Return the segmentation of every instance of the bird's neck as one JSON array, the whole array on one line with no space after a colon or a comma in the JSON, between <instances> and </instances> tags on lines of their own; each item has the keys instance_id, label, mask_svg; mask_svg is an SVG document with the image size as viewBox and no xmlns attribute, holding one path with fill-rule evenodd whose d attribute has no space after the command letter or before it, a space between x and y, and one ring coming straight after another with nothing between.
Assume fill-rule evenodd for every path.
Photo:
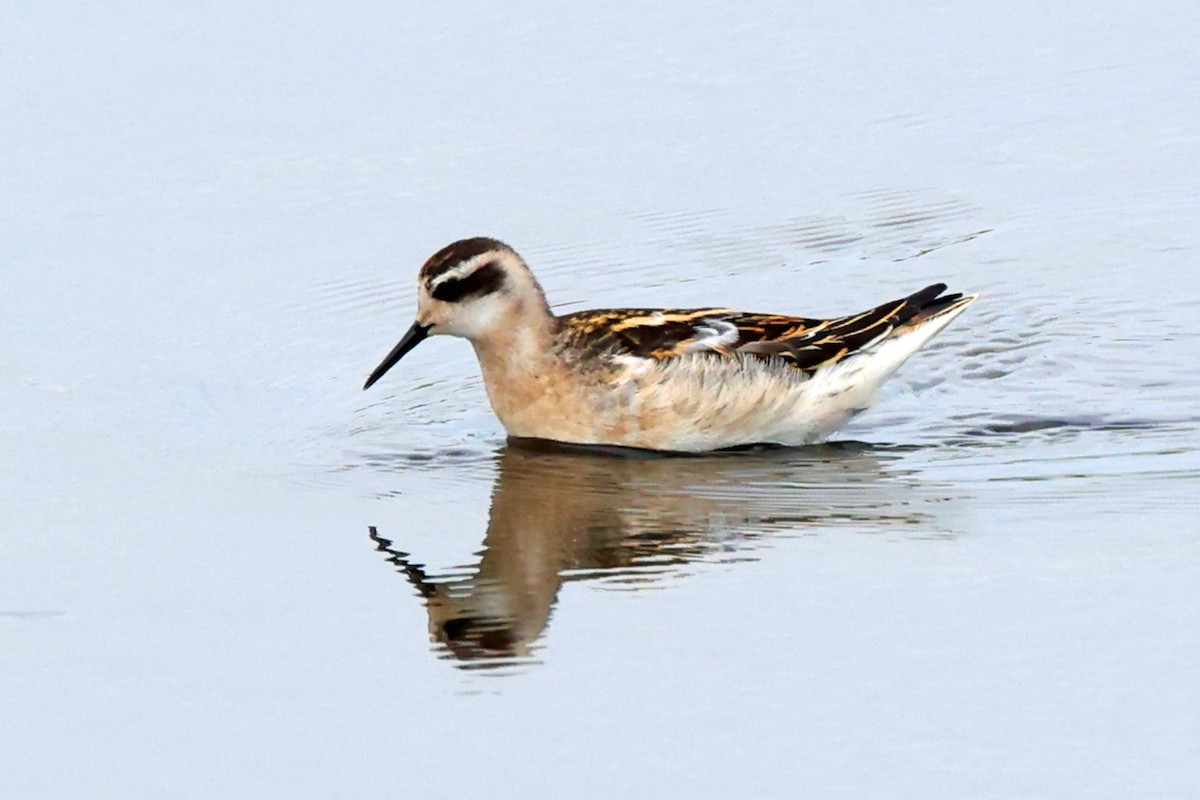
<instances>
[{"instance_id":1,"label":"bird's neck","mask_svg":"<svg viewBox=\"0 0 1200 800\"><path fill-rule=\"evenodd\" d=\"M519 382L541 373L555 357L553 350L554 317L543 302L529 302L516 305L491 325L485 335L472 338L471 342L476 352L485 380L489 384Z\"/></svg>"}]
</instances>

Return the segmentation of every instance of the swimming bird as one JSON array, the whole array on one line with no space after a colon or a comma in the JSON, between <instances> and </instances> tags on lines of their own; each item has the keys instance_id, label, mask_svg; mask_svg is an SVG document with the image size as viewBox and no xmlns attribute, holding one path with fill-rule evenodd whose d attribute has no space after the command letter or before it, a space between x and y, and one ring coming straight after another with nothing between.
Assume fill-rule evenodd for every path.
<instances>
[{"instance_id":1,"label":"swimming bird","mask_svg":"<svg viewBox=\"0 0 1200 800\"><path fill-rule=\"evenodd\" d=\"M979 295L945 294L945 284L934 284L908 296L850 316L822 319L745 312L727 308L593 310L554 315L533 272L515 250L497 239L478 237L457 241L439 250L419 269L416 320L363 385L367 390L409 352L431 334L465 337L474 347L492 408L510 436L586 445L611 445L666 451L699 452L756 444L802 445L819 442L876 401L878 389L906 360L959 315Z\"/></svg>"}]
</instances>

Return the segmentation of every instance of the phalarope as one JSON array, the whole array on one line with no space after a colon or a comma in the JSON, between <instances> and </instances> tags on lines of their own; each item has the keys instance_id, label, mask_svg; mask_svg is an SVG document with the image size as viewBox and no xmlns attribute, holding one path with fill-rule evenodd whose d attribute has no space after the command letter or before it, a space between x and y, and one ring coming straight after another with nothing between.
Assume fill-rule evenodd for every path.
<instances>
[{"instance_id":1,"label":"phalarope","mask_svg":"<svg viewBox=\"0 0 1200 800\"><path fill-rule=\"evenodd\" d=\"M945 284L935 284L910 295L849 317L818 319L743 312L726 308L589 310L558 316L549 309L543 290L526 264L511 247L495 239L480 237L456 241L434 254L419 270L416 320L364 384L366 390L427 336L443 334L466 338L475 349L491 405L509 435L591 445L613 445L670 451L705 451L761 443L800 445L818 442L876 401L878 388L912 355L960 314L978 295L944 294Z\"/></svg>"}]
</instances>

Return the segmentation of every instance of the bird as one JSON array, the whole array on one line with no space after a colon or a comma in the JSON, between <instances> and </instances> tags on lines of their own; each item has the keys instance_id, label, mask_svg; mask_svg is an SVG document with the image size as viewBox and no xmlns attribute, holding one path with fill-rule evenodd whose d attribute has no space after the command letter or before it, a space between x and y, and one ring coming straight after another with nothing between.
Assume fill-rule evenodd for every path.
<instances>
[{"instance_id":1,"label":"bird","mask_svg":"<svg viewBox=\"0 0 1200 800\"><path fill-rule=\"evenodd\" d=\"M418 271L416 320L364 383L367 390L427 337L445 335L465 338L473 346L492 408L510 438L548 440L569 445L604 446L685 453L698 453L762 445L800 446L818 443L877 401L879 388L914 353L961 314L980 295L946 294L946 284L936 283L907 296L846 317L814 318L745 312L729 308L618 308L555 314L529 266L511 246L491 237L472 237L453 242L433 254Z\"/></svg>"}]
</instances>

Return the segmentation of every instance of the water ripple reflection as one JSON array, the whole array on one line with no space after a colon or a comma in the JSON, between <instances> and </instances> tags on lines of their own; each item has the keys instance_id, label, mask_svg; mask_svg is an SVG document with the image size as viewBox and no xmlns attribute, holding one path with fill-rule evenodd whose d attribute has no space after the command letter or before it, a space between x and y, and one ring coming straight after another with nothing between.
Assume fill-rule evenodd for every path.
<instances>
[{"instance_id":1,"label":"water ripple reflection","mask_svg":"<svg viewBox=\"0 0 1200 800\"><path fill-rule=\"evenodd\" d=\"M929 482L902 468L900 453L855 443L798 449L770 449L696 457L668 457L636 451L599 452L538 442L512 442L498 451L489 518L477 561L433 575L405 542L405 528L399 524L370 528L371 540L416 590L428 613L430 638L441 655L475 667L511 666L533 660L564 582L591 581L599 589L635 591L664 588L664 578L689 575L709 565L755 560L757 550L774 537L818 535L830 531L899 535L908 538L943 538L954 535L952 491L946 484Z\"/></svg>"}]
</instances>

